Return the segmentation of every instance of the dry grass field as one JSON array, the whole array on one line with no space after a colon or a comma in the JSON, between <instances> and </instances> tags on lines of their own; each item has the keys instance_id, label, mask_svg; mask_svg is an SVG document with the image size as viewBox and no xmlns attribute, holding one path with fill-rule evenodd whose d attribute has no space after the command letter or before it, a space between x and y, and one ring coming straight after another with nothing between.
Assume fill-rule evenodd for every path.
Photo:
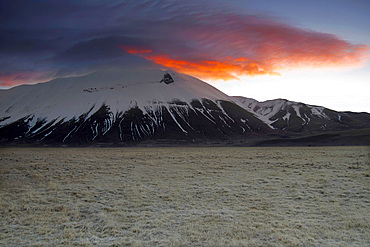
<instances>
[{"instance_id":1,"label":"dry grass field","mask_svg":"<svg viewBox=\"0 0 370 247\"><path fill-rule=\"evenodd\" d=\"M0 148L0 245L5 246L160 246L370 246L370 148L366 147L253 148L222 147L212 148Z\"/></svg>"}]
</instances>

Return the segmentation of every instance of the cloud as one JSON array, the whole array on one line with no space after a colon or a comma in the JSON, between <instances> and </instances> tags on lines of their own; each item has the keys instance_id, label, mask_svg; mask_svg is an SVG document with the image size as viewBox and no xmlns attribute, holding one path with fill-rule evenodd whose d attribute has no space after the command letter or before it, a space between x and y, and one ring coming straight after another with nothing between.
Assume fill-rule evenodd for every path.
<instances>
[{"instance_id":1,"label":"cloud","mask_svg":"<svg viewBox=\"0 0 370 247\"><path fill-rule=\"evenodd\" d=\"M231 13L222 13L218 12L197 16L182 21L187 24L172 30L167 46L154 44L145 48L152 51L152 54L139 52L144 48L140 48L136 53L145 58L160 64L207 79L234 79L239 76L246 75L254 76L267 74L276 75L285 70L290 70L305 67L312 68L361 66L367 58L369 47L350 43L330 34L297 28L259 16L255 16ZM176 44L186 45L192 49L185 52Z\"/></svg>"},{"instance_id":2,"label":"cloud","mask_svg":"<svg viewBox=\"0 0 370 247\"><path fill-rule=\"evenodd\" d=\"M0 86L11 86L24 83L32 83L57 77L88 73L93 71L131 64L150 67L164 66L205 79L236 79L241 76L276 75L288 70L306 67L312 68L361 66L368 58L369 47L359 44L353 44L331 34L316 32L295 27L268 16L247 14L210 0L188 1L173 0L133 1L118 0L100 1L87 1L57 0L53 1L33 0L0 1Z\"/></svg>"}]
</instances>

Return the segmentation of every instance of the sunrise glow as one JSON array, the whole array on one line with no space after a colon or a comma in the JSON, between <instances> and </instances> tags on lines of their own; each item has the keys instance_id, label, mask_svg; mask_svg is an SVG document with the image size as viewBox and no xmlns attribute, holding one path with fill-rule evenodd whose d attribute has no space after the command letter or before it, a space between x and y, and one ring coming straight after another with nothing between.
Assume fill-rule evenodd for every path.
<instances>
[{"instance_id":1,"label":"sunrise glow","mask_svg":"<svg viewBox=\"0 0 370 247\"><path fill-rule=\"evenodd\" d=\"M342 43L343 47L336 47L335 52L327 51L325 52L322 48L318 49L302 49L303 51L298 50L288 56L286 53L278 53L273 49L265 49L264 56L261 62L255 62L245 57L240 57L234 58L229 57L217 60L194 60L176 59L172 58L168 55L154 55L151 49L146 49L127 47L123 45L119 47L129 53L138 55L156 63L170 68L182 73L190 74L203 79L212 80L226 80L224 81L239 79L243 76L252 76L265 75L280 76L282 71L298 70L302 68L354 68L363 66L367 58L367 52L370 48L364 45L354 47L351 51L350 49Z\"/></svg>"}]
</instances>

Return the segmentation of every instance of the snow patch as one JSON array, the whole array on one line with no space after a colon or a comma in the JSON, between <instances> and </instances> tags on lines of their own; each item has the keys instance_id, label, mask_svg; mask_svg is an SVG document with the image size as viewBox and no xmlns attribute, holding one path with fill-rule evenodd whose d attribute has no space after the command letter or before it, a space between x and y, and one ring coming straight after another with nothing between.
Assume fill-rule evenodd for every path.
<instances>
[{"instance_id":1,"label":"snow patch","mask_svg":"<svg viewBox=\"0 0 370 247\"><path fill-rule=\"evenodd\" d=\"M291 114L292 113L288 112L287 113L283 118L283 120L287 121L288 122L289 122Z\"/></svg>"},{"instance_id":2,"label":"snow patch","mask_svg":"<svg viewBox=\"0 0 370 247\"><path fill-rule=\"evenodd\" d=\"M329 120L330 118L323 112L325 108L323 107L321 107L311 106L311 113L314 115L319 117L320 118L324 118Z\"/></svg>"},{"instance_id":3,"label":"snow patch","mask_svg":"<svg viewBox=\"0 0 370 247\"><path fill-rule=\"evenodd\" d=\"M175 116L173 115L172 111L168 108L167 107L169 114L170 114L172 118L178 126L182 131L183 132L186 134L188 133L181 125L177 120Z\"/></svg>"}]
</instances>

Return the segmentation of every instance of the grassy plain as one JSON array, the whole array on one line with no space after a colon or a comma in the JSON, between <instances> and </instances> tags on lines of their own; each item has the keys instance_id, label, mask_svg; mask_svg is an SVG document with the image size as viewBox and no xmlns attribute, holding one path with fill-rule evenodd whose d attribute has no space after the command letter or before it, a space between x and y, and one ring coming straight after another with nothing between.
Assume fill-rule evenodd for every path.
<instances>
[{"instance_id":1,"label":"grassy plain","mask_svg":"<svg viewBox=\"0 0 370 247\"><path fill-rule=\"evenodd\" d=\"M96 246L349 246L370 246L370 147L248 148L207 148L0 148L0 246L55 246L59 245Z\"/></svg>"}]
</instances>

